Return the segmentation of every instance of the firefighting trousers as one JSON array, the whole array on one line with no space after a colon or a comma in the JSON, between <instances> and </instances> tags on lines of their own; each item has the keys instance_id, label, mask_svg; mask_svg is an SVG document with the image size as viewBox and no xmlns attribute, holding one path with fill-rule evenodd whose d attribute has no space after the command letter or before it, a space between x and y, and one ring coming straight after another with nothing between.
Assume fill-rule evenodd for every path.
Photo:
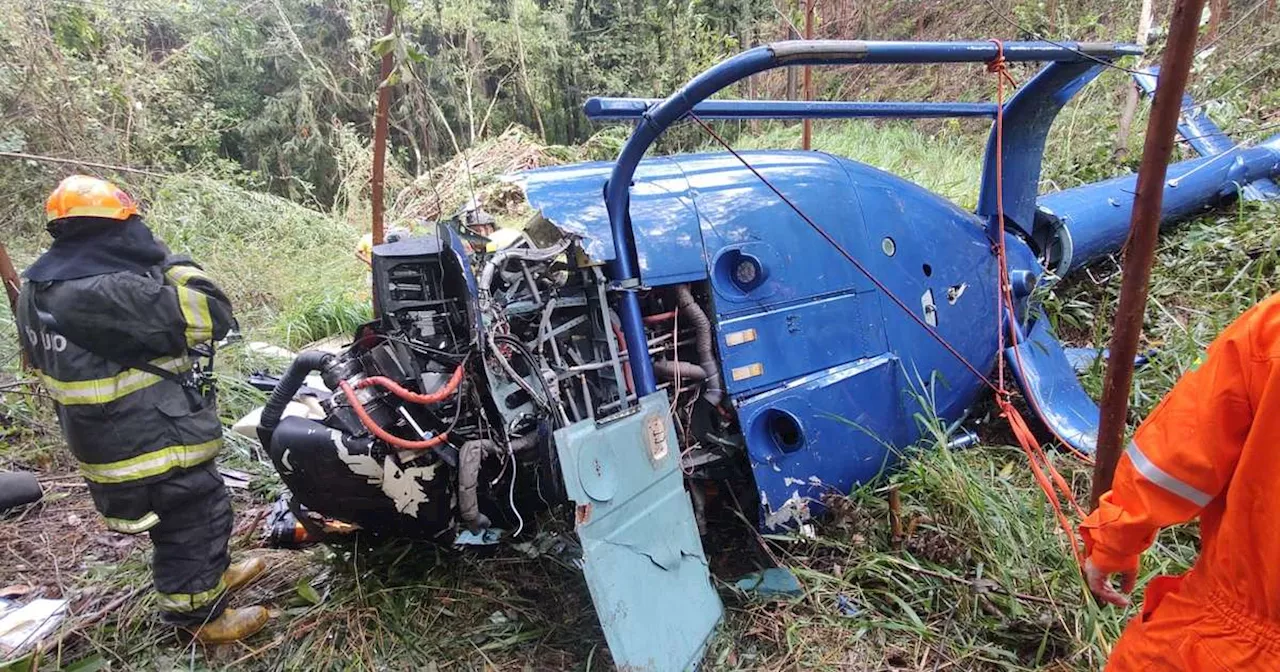
<instances>
[{"instance_id":1,"label":"firefighting trousers","mask_svg":"<svg viewBox=\"0 0 1280 672\"><path fill-rule=\"evenodd\" d=\"M145 508L155 521L146 529L153 543L152 571L158 606L165 621L178 626L195 626L216 619L226 606L227 592L222 577L229 565L228 544L233 525L233 515L228 491L212 459L192 468L171 473L161 480L139 485L106 487L91 483L95 502L104 515L123 504L137 510Z\"/></svg>"}]
</instances>

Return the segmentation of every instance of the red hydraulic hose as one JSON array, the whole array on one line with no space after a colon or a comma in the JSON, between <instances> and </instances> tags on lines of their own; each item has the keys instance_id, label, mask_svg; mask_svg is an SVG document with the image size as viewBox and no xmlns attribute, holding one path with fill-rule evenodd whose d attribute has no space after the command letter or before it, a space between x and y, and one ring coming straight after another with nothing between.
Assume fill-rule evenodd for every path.
<instances>
[{"instance_id":1,"label":"red hydraulic hose","mask_svg":"<svg viewBox=\"0 0 1280 672\"><path fill-rule=\"evenodd\" d=\"M442 433L430 439L419 441L413 441L394 436L379 426L369 415L357 397L355 391L347 381L340 381L339 385L350 405L363 425L378 438L387 443L402 449L413 450L425 450L433 448L447 440L448 432Z\"/></svg>"},{"instance_id":2,"label":"red hydraulic hose","mask_svg":"<svg viewBox=\"0 0 1280 672\"><path fill-rule=\"evenodd\" d=\"M442 401L451 395L459 387L465 369L460 364L445 385L437 391L427 394L419 394L406 389L390 379L382 376L375 376L363 379L356 384L356 389L361 389L375 385L385 388L400 398L413 403L424 404L433 404Z\"/></svg>"},{"instance_id":3,"label":"red hydraulic hose","mask_svg":"<svg viewBox=\"0 0 1280 672\"><path fill-rule=\"evenodd\" d=\"M655 314L647 315L643 317L643 322L646 324L651 324L660 323L666 321L670 321L675 318L677 311L673 310L667 312Z\"/></svg>"},{"instance_id":4,"label":"red hydraulic hose","mask_svg":"<svg viewBox=\"0 0 1280 672\"><path fill-rule=\"evenodd\" d=\"M610 321L615 338L618 343L619 354L627 354L627 348L625 338L618 323L611 319ZM625 386L627 393L630 394L634 392L630 365L629 361L623 363Z\"/></svg>"}]
</instances>

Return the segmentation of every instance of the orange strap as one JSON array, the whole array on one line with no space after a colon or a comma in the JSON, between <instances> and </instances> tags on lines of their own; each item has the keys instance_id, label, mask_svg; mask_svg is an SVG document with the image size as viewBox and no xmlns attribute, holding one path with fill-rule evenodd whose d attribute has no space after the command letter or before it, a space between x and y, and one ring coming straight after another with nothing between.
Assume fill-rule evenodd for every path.
<instances>
[{"instance_id":1,"label":"orange strap","mask_svg":"<svg viewBox=\"0 0 1280 672\"><path fill-rule=\"evenodd\" d=\"M1011 403L1005 375L1005 327L1007 323L1011 343L1016 344L1018 337L1015 320L1015 306L1010 285L1005 240L1005 221L1003 191L1003 137L1004 89L1006 82L1017 87L1008 70L1001 41L992 39L997 48L997 57L987 64L987 71L996 74L997 86L997 109L995 123L997 238L995 245L998 261L997 317L998 349L997 358L998 378L997 403L1003 416L1008 422L1028 461L1037 484L1054 510L1056 519L1067 538L1078 565L1083 569L1084 561L1074 526L1063 509L1064 498L1077 517L1083 518L1085 514L1076 499L1069 485L1052 463L1020 413ZM1018 365L1022 369L1019 351L1015 346L1013 352ZM1034 406L1035 400L1027 394L1028 403ZM1071 446L1063 440L1063 446Z\"/></svg>"}]
</instances>

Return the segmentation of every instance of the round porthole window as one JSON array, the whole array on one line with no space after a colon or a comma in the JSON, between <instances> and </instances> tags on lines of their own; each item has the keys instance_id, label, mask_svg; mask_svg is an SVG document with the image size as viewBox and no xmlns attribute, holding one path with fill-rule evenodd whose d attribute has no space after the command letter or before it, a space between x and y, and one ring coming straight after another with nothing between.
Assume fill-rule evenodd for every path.
<instances>
[{"instance_id":1,"label":"round porthole window","mask_svg":"<svg viewBox=\"0 0 1280 672\"><path fill-rule=\"evenodd\" d=\"M882 250L885 255L891 257L896 254L896 242L890 237L884 237L882 240Z\"/></svg>"},{"instance_id":2,"label":"round porthole window","mask_svg":"<svg viewBox=\"0 0 1280 672\"><path fill-rule=\"evenodd\" d=\"M803 447L805 443L804 431L798 419L792 414L782 410L774 409L769 411L765 419L767 431L774 444L784 452L791 453Z\"/></svg>"}]
</instances>

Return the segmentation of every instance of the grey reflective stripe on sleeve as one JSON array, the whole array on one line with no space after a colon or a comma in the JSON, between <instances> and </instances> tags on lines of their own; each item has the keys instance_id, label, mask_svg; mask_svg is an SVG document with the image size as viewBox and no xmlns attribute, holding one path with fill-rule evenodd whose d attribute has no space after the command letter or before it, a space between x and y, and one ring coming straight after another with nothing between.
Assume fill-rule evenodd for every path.
<instances>
[{"instance_id":1,"label":"grey reflective stripe on sleeve","mask_svg":"<svg viewBox=\"0 0 1280 672\"><path fill-rule=\"evenodd\" d=\"M1208 505L1214 497L1174 477L1161 469L1149 460L1134 441L1129 443L1126 454L1140 474L1150 482L1201 507Z\"/></svg>"}]
</instances>

